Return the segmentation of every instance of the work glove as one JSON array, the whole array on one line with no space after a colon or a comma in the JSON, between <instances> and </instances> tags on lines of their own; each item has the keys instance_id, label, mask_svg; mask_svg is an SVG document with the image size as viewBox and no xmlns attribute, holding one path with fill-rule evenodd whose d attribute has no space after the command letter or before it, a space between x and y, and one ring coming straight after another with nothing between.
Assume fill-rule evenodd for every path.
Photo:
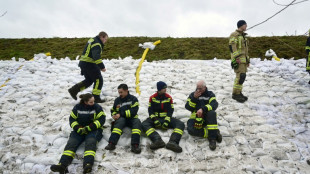
<instances>
[{"instance_id":1,"label":"work glove","mask_svg":"<svg viewBox=\"0 0 310 174\"><path fill-rule=\"evenodd\" d=\"M79 127L77 130L77 133L81 135L83 135L87 134L87 130L83 127Z\"/></svg>"},{"instance_id":2,"label":"work glove","mask_svg":"<svg viewBox=\"0 0 310 174\"><path fill-rule=\"evenodd\" d=\"M158 127L156 128L161 127L161 125L160 121L159 121L157 116L153 114L149 116L151 117L150 118L154 121L155 127Z\"/></svg>"},{"instance_id":3,"label":"work glove","mask_svg":"<svg viewBox=\"0 0 310 174\"><path fill-rule=\"evenodd\" d=\"M199 129L201 129L203 125L204 121L204 119L199 117L196 117L194 125L194 128Z\"/></svg>"},{"instance_id":4,"label":"work glove","mask_svg":"<svg viewBox=\"0 0 310 174\"><path fill-rule=\"evenodd\" d=\"M232 69L237 69L239 66L239 64L236 59L234 59L231 61L231 65Z\"/></svg>"},{"instance_id":5,"label":"work glove","mask_svg":"<svg viewBox=\"0 0 310 174\"><path fill-rule=\"evenodd\" d=\"M170 117L168 116L164 118L166 119L165 120L163 124L162 125L163 130L164 129L168 129L168 126L170 122Z\"/></svg>"}]
</instances>

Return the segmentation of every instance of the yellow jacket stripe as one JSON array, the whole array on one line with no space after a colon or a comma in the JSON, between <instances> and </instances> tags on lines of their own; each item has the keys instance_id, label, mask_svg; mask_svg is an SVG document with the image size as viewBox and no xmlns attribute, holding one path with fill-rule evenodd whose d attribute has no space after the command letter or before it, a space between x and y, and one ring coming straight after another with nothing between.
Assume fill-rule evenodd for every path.
<instances>
[{"instance_id":1,"label":"yellow jacket stripe","mask_svg":"<svg viewBox=\"0 0 310 174\"><path fill-rule=\"evenodd\" d=\"M207 125L207 129L210 130L217 130L218 129L218 125Z\"/></svg>"},{"instance_id":2,"label":"yellow jacket stripe","mask_svg":"<svg viewBox=\"0 0 310 174\"><path fill-rule=\"evenodd\" d=\"M126 110L125 113L126 114L126 118L130 118L131 117L131 113L130 110Z\"/></svg>"},{"instance_id":3,"label":"yellow jacket stripe","mask_svg":"<svg viewBox=\"0 0 310 174\"><path fill-rule=\"evenodd\" d=\"M101 116L105 116L105 114L102 110L101 112L99 112L95 118L95 119L99 119Z\"/></svg>"},{"instance_id":4,"label":"yellow jacket stripe","mask_svg":"<svg viewBox=\"0 0 310 174\"><path fill-rule=\"evenodd\" d=\"M208 105L204 105L208 108L208 111L211 111L212 110L212 106L210 104L206 104Z\"/></svg>"},{"instance_id":5,"label":"yellow jacket stripe","mask_svg":"<svg viewBox=\"0 0 310 174\"><path fill-rule=\"evenodd\" d=\"M130 107L132 108L138 106L140 105L138 104L140 103L136 102Z\"/></svg>"},{"instance_id":6,"label":"yellow jacket stripe","mask_svg":"<svg viewBox=\"0 0 310 174\"><path fill-rule=\"evenodd\" d=\"M97 119L96 121L92 122L96 125L97 129L101 127L101 125L99 121Z\"/></svg>"},{"instance_id":7,"label":"yellow jacket stripe","mask_svg":"<svg viewBox=\"0 0 310 174\"><path fill-rule=\"evenodd\" d=\"M74 114L73 110L70 115L70 116L76 120L77 118L78 117Z\"/></svg>"},{"instance_id":8,"label":"yellow jacket stripe","mask_svg":"<svg viewBox=\"0 0 310 174\"><path fill-rule=\"evenodd\" d=\"M76 121L74 121L71 125L70 124L71 128L73 128L77 125L78 125L80 124Z\"/></svg>"}]
</instances>

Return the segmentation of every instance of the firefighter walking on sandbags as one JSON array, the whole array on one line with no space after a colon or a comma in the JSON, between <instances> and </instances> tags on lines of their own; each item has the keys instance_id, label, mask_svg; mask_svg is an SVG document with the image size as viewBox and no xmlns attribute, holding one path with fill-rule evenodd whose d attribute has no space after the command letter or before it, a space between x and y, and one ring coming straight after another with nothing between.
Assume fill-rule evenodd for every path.
<instances>
[{"instance_id":1,"label":"firefighter walking on sandbags","mask_svg":"<svg viewBox=\"0 0 310 174\"><path fill-rule=\"evenodd\" d=\"M217 115L215 111L218 107L218 103L215 96L213 92L208 90L205 82L201 80L197 83L196 90L190 94L184 107L191 112L190 118L187 123L187 128L190 135L208 138L209 142L209 147L212 151L216 149L216 142L220 143L222 141L222 137L218 128L217 119Z\"/></svg>"},{"instance_id":2,"label":"firefighter walking on sandbags","mask_svg":"<svg viewBox=\"0 0 310 174\"><path fill-rule=\"evenodd\" d=\"M172 117L174 110L173 101L172 97L166 93L167 84L161 81L160 80L157 84L157 93L153 94L149 99L149 105L148 109L149 117L142 123L143 129L146 134L152 142L149 149L155 150L166 146L166 148L178 153L182 152L182 147L178 146L183 133L185 126L183 122L173 117ZM169 142L165 144L158 132L156 132L155 128L161 128L165 130L169 128L173 128L173 133L171 134Z\"/></svg>"},{"instance_id":3,"label":"firefighter walking on sandbags","mask_svg":"<svg viewBox=\"0 0 310 174\"><path fill-rule=\"evenodd\" d=\"M250 59L248 55L248 49L249 43L247 38L246 37L247 33L245 33L247 26L246 22L243 20L239 20L237 24L238 29L231 34L229 40L229 47L231 54L231 65L236 75L234 82L232 96L233 99L241 103L245 102L248 98L249 97L244 96L242 92L243 84L245 82L247 69L249 67L250 63Z\"/></svg>"},{"instance_id":4,"label":"firefighter walking on sandbags","mask_svg":"<svg viewBox=\"0 0 310 174\"><path fill-rule=\"evenodd\" d=\"M111 115L114 120L115 120L112 124L112 129L111 127L112 132L110 137L109 140L109 144L104 148L107 150L113 150L115 149L119 139L123 132L123 128L126 126L130 127L132 129L131 142L131 151L134 153L138 154L141 152L140 143L140 138L142 127L140 119L139 119L137 114L139 109L139 104L138 99L134 96L130 94L129 95L128 86L125 84L119 84L118 89L119 97L115 98L114 104L111 110Z\"/></svg>"},{"instance_id":5,"label":"firefighter walking on sandbags","mask_svg":"<svg viewBox=\"0 0 310 174\"><path fill-rule=\"evenodd\" d=\"M78 83L73 86L68 90L73 99L77 100L77 93L87 88L93 84L93 88L92 93L94 95L96 104L97 103L102 103L105 101L100 98L101 91L103 84L103 79L101 73L101 72L105 72L106 70L105 66L102 61L101 56L104 46L108 39L108 36L106 32L100 32L96 37L89 39L84 49L83 54L80 59L79 66L81 69L81 73L85 78L86 79Z\"/></svg>"}]
</instances>

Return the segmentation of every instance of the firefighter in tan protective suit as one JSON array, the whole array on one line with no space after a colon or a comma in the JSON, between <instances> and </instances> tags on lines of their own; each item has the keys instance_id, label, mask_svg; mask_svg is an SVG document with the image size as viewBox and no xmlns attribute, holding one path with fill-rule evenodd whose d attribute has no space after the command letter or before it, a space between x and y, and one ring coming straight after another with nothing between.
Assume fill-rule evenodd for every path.
<instances>
[{"instance_id":1,"label":"firefighter in tan protective suit","mask_svg":"<svg viewBox=\"0 0 310 174\"><path fill-rule=\"evenodd\" d=\"M238 29L231 34L229 40L229 46L231 54L231 65L234 70L235 74L236 72L236 77L234 81L233 91L232 94L232 98L237 101L242 103L246 101L248 98L242 94L242 90L243 84L246 78L247 67L248 68L250 64L250 59L248 55L248 43L249 43L246 37L247 34L245 33L247 26L246 22L243 20L239 20L237 24Z\"/></svg>"}]
</instances>

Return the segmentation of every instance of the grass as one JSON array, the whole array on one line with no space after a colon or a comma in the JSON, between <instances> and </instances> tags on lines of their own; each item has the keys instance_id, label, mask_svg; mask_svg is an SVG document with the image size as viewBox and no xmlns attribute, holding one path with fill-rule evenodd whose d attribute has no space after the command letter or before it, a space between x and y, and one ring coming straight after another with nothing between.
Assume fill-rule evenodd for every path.
<instances>
[{"instance_id":1,"label":"grass","mask_svg":"<svg viewBox=\"0 0 310 174\"><path fill-rule=\"evenodd\" d=\"M151 37L110 37L105 47L101 58L108 59L131 56L135 59L140 59L144 50L138 46L139 43L152 42L159 40L163 41L156 48L148 53L147 58L148 61L169 59L212 59L216 57L220 59L230 59L230 53L228 47L228 38L218 38L214 37L198 38L173 38L169 37L165 38ZM51 52L53 58L61 58L68 57L71 59L75 59L77 55L81 55L85 45L89 38L40 38L36 39L0 39L0 60L10 60L12 57L29 59L33 58L34 54L41 53ZM306 54L304 49L307 37L305 36L275 36L273 37L250 37L249 39L250 43L249 52L250 57L264 58L267 50L271 48L277 53L278 57L287 59L293 57L296 59L305 58Z\"/></svg>"}]
</instances>

